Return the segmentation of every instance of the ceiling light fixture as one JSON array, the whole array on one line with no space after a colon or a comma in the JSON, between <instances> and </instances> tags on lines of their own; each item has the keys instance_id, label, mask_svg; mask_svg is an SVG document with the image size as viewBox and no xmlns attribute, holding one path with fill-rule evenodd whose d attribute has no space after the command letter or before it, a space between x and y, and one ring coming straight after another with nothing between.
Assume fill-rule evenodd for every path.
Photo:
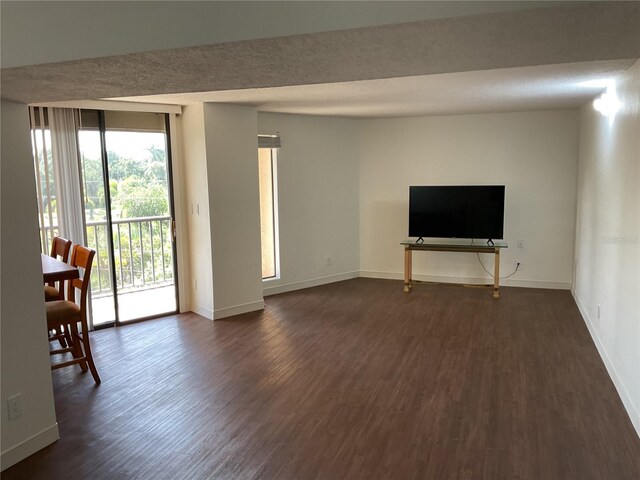
<instances>
[{"instance_id":1,"label":"ceiling light fixture","mask_svg":"<svg viewBox=\"0 0 640 480\"><path fill-rule=\"evenodd\" d=\"M594 99L593 104L594 109L603 115L609 117L610 121L613 121L613 119L622 106L622 104L618 98L616 92L616 83L614 78L601 78L598 79L581 82L578 85L582 87L604 89L604 92L598 97Z\"/></svg>"},{"instance_id":2,"label":"ceiling light fixture","mask_svg":"<svg viewBox=\"0 0 640 480\"><path fill-rule=\"evenodd\" d=\"M599 97L594 100L593 105L596 110L602 114L606 116L613 116L619 111L621 107L621 103L618 98L615 91L615 86L613 89L609 88Z\"/></svg>"}]
</instances>

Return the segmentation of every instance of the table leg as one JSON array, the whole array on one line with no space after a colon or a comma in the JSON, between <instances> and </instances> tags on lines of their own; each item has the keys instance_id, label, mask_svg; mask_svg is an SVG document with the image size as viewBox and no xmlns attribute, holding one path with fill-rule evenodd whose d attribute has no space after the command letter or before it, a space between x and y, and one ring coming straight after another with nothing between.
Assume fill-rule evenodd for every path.
<instances>
[{"instance_id":1,"label":"table leg","mask_svg":"<svg viewBox=\"0 0 640 480\"><path fill-rule=\"evenodd\" d=\"M493 299L500 299L499 283L500 275L500 249L496 248L495 251L495 261L494 280L494 284Z\"/></svg>"},{"instance_id":2,"label":"table leg","mask_svg":"<svg viewBox=\"0 0 640 480\"><path fill-rule=\"evenodd\" d=\"M412 252L409 247L405 247L404 280L404 287L403 289L404 293L409 293L411 289L412 267Z\"/></svg>"}]
</instances>

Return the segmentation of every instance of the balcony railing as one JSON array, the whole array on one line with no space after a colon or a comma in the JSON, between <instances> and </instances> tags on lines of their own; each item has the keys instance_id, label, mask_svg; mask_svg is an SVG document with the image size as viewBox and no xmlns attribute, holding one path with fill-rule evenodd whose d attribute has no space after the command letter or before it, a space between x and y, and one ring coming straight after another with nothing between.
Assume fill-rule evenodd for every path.
<instances>
[{"instance_id":1,"label":"balcony railing","mask_svg":"<svg viewBox=\"0 0 640 480\"><path fill-rule=\"evenodd\" d=\"M115 267L117 287L122 292L128 290L173 283L173 260L171 242L171 220L169 216L154 216L114 220L112 229L113 237ZM92 295L108 294L112 292L107 236L107 221L97 222L87 222L87 238L89 246L96 250L96 267L97 273L92 280Z\"/></svg>"},{"instance_id":2,"label":"balcony railing","mask_svg":"<svg viewBox=\"0 0 640 480\"><path fill-rule=\"evenodd\" d=\"M172 237L171 218L167 216L153 216L113 220L112 227L115 267L115 280L119 292L141 289L173 284L174 280L173 272ZM106 221L88 221L86 225L87 245L96 250L91 282L93 298L112 293L111 270ZM57 234L58 226L45 227L50 236L50 229Z\"/></svg>"}]
</instances>

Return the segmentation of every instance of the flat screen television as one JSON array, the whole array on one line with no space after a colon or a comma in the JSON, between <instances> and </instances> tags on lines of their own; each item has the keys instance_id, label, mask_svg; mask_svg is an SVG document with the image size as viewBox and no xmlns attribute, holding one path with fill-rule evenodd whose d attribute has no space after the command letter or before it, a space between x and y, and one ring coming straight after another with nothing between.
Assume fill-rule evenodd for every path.
<instances>
[{"instance_id":1,"label":"flat screen television","mask_svg":"<svg viewBox=\"0 0 640 480\"><path fill-rule=\"evenodd\" d=\"M503 239L505 185L484 186L410 186L409 197L409 237L460 238L493 239Z\"/></svg>"}]
</instances>

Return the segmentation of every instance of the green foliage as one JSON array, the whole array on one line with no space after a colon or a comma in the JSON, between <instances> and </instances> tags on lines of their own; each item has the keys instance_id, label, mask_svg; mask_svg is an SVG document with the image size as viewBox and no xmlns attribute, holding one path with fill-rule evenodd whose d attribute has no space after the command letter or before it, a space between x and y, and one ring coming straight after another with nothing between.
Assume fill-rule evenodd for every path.
<instances>
[{"instance_id":1,"label":"green foliage","mask_svg":"<svg viewBox=\"0 0 640 480\"><path fill-rule=\"evenodd\" d=\"M83 157L82 172L84 182L85 208L89 210L88 215L88 220L94 220L95 209L105 209L104 200L104 184L102 174L102 165L100 159Z\"/></svg>"},{"instance_id":2,"label":"green foliage","mask_svg":"<svg viewBox=\"0 0 640 480\"><path fill-rule=\"evenodd\" d=\"M128 158L124 158L115 153L116 152L108 151L109 175L110 180L121 181L131 177L138 178L145 178L145 165L133 159Z\"/></svg>"},{"instance_id":3,"label":"green foliage","mask_svg":"<svg viewBox=\"0 0 640 480\"><path fill-rule=\"evenodd\" d=\"M107 152L109 164L109 183L112 207L116 217L123 218L164 215L168 214L166 154L164 149L152 146L148 150L150 155L142 161L123 157L112 151ZM105 206L103 172L101 159L84 157L82 163L86 206L89 220L103 219Z\"/></svg>"},{"instance_id":4,"label":"green foliage","mask_svg":"<svg viewBox=\"0 0 640 480\"><path fill-rule=\"evenodd\" d=\"M140 217L168 215L168 203L166 191L166 187L156 183L147 184L142 179L130 177L121 183L118 196L119 202L123 209L123 218Z\"/></svg>"},{"instance_id":5,"label":"green foliage","mask_svg":"<svg viewBox=\"0 0 640 480\"><path fill-rule=\"evenodd\" d=\"M109 188L114 219L123 219L143 217L165 216L169 214L167 174L165 150L154 146L148 149L149 155L141 160L125 158L111 151L107 153L109 164ZM114 224L112 231L115 261L116 281L121 290L152 283L172 281L173 265L170 226L169 220L153 221ZM87 220L103 220L105 216L105 205L103 172L101 159L83 157L82 168L84 182L85 204L87 211ZM95 273L92 277L92 291L108 292L112 290L108 250L108 233L105 225L87 226L88 245L97 250Z\"/></svg>"},{"instance_id":6,"label":"green foliage","mask_svg":"<svg viewBox=\"0 0 640 480\"><path fill-rule=\"evenodd\" d=\"M169 282L173 280L173 264L170 229L170 222L166 220L156 220L138 223L114 225L113 234L113 240L116 271L116 281L119 289L124 290L139 287L144 284ZM105 225L89 226L87 232L90 247L97 250L97 255L94 261L94 270L92 274L92 291L106 293L112 291L108 247L107 229Z\"/></svg>"}]
</instances>

